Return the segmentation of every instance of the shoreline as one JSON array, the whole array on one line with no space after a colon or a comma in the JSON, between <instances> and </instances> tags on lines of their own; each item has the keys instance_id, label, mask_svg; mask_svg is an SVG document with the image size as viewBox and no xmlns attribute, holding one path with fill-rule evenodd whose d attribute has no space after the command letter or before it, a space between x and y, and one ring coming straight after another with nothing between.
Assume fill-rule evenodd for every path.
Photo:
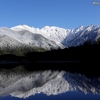
<instances>
[{"instance_id":1,"label":"shoreline","mask_svg":"<svg viewBox=\"0 0 100 100\"><path fill-rule=\"evenodd\" d=\"M40 62L36 61L38 62L20 62L14 63L16 62L10 63L7 64L7 63L0 64L0 68L3 69L12 69L18 66L21 66L28 71L32 71L47 70L59 70L59 71L63 70L69 72L83 74L89 77L100 77L99 66L99 62L72 62L74 63L70 62L57 62L59 63L55 62L54 63L48 62L44 63L46 62Z\"/></svg>"}]
</instances>

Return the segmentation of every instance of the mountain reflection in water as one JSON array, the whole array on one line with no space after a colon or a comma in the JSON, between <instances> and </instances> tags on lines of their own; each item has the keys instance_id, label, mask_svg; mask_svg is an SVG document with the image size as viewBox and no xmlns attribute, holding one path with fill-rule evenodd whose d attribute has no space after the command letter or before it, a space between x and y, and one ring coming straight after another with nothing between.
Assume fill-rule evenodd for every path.
<instances>
[{"instance_id":1,"label":"mountain reflection in water","mask_svg":"<svg viewBox=\"0 0 100 100\"><path fill-rule=\"evenodd\" d=\"M9 70L7 69L0 69L0 96L6 96L10 95L14 97L23 98L27 98L31 96L35 96L35 95L43 93L44 94L48 96L61 94L64 93L72 91L72 92L79 91L85 94L87 94L91 93L95 95L100 94L100 78L88 78L84 75L79 74L77 73L73 73L67 72L62 70L62 71L53 70L35 71L28 71L23 68L23 67L20 66Z\"/></svg>"}]
</instances>

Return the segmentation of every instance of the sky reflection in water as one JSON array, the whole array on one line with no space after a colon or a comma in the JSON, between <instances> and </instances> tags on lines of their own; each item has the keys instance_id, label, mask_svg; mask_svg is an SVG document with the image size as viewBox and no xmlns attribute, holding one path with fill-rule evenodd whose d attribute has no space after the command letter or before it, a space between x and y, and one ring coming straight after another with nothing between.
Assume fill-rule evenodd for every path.
<instances>
[{"instance_id":1,"label":"sky reflection in water","mask_svg":"<svg viewBox=\"0 0 100 100\"><path fill-rule=\"evenodd\" d=\"M33 95L35 96L31 96L27 98L20 98L9 96L4 97L0 97L0 100L100 100L100 94L96 95L94 95L91 93L90 93L86 95L82 94L84 93L78 92L65 92L67 93L63 93L58 95L52 96L54 95L50 96L47 96L41 93L39 94Z\"/></svg>"}]
</instances>

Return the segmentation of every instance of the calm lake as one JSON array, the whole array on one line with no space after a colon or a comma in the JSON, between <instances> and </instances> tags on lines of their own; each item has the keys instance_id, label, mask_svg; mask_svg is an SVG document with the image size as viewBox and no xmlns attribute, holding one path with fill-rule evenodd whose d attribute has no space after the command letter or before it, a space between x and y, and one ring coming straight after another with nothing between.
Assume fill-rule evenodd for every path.
<instances>
[{"instance_id":1,"label":"calm lake","mask_svg":"<svg viewBox=\"0 0 100 100\"><path fill-rule=\"evenodd\" d=\"M63 70L46 70L30 71L26 70L23 66L20 65L16 67L9 69L0 68L0 100L57 100L55 99L60 100L100 100L100 78L98 77L88 77L83 74L79 73L73 73Z\"/></svg>"}]
</instances>

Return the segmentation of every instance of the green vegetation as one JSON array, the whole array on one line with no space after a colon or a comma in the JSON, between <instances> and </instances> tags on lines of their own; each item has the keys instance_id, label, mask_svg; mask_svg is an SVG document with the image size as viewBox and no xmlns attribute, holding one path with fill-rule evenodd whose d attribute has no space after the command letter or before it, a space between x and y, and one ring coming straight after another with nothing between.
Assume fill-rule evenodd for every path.
<instances>
[{"instance_id":1,"label":"green vegetation","mask_svg":"<svg viewBox=\"0 0 100 100\"><path fill-rule=\"evenodd\" d=\"M45 52L46 50L42 48L29 46L18 46L14 47L8 47L0 48L0 55L11 54L18 56L23 56L29 52Z\"/></svg>"}]
</instances>

